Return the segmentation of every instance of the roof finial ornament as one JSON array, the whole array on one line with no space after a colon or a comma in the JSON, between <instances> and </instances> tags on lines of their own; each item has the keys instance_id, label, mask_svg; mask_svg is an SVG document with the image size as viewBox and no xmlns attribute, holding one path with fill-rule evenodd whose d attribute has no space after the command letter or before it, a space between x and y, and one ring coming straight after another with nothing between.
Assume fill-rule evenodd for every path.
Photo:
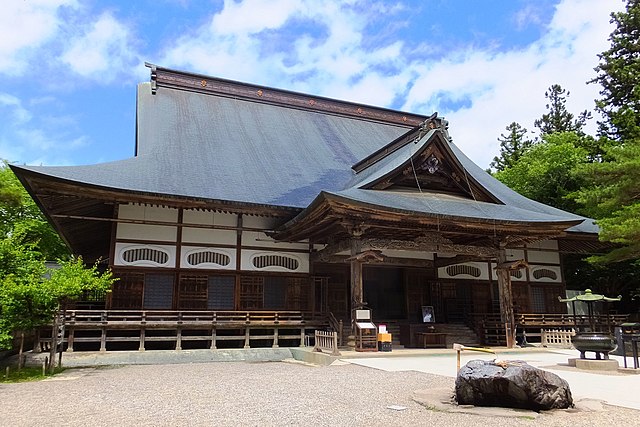
<instances>
[{"instance_id":1,"label":"roof finial ornament","mask_svg":"<svg viewBox=\"0 0 640 427\"><path fill-rule=\"evenodd\" d=\"M432 115L427 118L424 122L420 124L420 129L419 133L415 139L414 138L414 143L417 143L424 135L430 131L435 129L440 130L443 134L447 141L451 142L452 140L448 132L448 121L443 118L445 117L438 117L438 113L434 112Z\"/></svg>"}]
</instances>

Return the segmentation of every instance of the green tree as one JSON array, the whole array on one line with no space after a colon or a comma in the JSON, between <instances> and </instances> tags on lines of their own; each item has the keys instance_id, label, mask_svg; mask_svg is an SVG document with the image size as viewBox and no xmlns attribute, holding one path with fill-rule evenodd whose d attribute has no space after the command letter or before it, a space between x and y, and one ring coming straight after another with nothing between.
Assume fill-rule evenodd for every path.
<instances>
[{"instance_id":1,"label":"green tree","mask_svg":"<svg viewBox=\"0 0 640 427\"><path fill-rule=\"evenodd\" d=\"M504 129L508 132L506 135L502 133L498 139L500 143L500 154L494 158L490 165L495 171L500 171L513 166L534 143L530 139L526 138L527 130L516 122L513 122Z\"/></svg>"},{"instance_id":2,"label":"green tree","mask_svg":"<svg viewBox=\"0 0 640 427\"><path fill-rule=\"evenodd\" d=\"M582 129L586 123L591 117L591 113L585 110L575 119L573 114L567 111L566 106L566 98L570 96L570 93L564 89L558 84L553 84L545 93L545 97L548 101L545 107L549 111L542 115L541 118L534 121L534 126L540 129L541 136L561 132L575 132L583 136Z\"/></svg>"},{"instance_id":3,"label":"green tree","mask_svg":"<svg viewBox=\"0 0 640 427\"><path fill-rule=\"evenodd\" d=\"M573 132L545 134L542 141L536 144L523 154L517 162L510 167L496 173L495 177L514 190L527 197L554 207L575 213L580 206L568 196L582 187L581 178L576 177L574 171L577 166L588 162L588 151L581 146L583 137Z\"/></svg>"},{"instance_id":4,"label":"green tree","mask_svg":"<svg viewBox=\"0 0 640 427\"><path fill-rule=\"evenodd\" d=\"M616 27L609 37L611 47L599 55L600 62L594 70L599 74L589 83L599 83L603 89L599 92L602 98L596 101L596 109L604 115L604 120L599 123L599 131L601 135L619 143L640 140L640 0L628 0L625 12L613 13L611 21Z\"/></svg>"},{"instance_id":5,"label":"green tree","mask_svg":"<svg viewBox=\"0 0 640 427\"><path fill-rule=\"evenodd\" d=\"M596 262L610 262L634 259L640 259L640 141L634 141L618 146L607 147L606 153L610 161L585 165L580 168L580 176L589 183L574 193L576 200L586 206L587 213L596 218L601 229L600 236L601 240L614 243L620 246L607 254L591 258Z\"/></svg>"},{"instance_id":6,"label":"green tree","mask_svg":"<svg viewBox=\"0 0 640 427\"><path fill-rule=\"evenodd\" d=\"M44 258L51 261L69 256L68 250L60 238L43 216L40 210L13 173L4 161L0 167L0 238L11 237L11 241L16 244L28 246L34 251L41 253Z\"/></svg>"}]
</instances>

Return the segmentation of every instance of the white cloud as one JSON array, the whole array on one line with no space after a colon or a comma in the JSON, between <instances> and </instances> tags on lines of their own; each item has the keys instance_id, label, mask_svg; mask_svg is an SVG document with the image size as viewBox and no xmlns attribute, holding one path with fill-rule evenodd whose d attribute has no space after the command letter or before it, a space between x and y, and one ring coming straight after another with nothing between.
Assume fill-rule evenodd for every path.
<instances>
[{"instance_id":1,"label":"white cloud","mask_svg":"<svg viewBox=\"0 0 640 427\"><path fill-rule=\"evenodd\" d=\"M409 46L407 42L392 40L368 48L363 41L370 36L368 25L381 16L385 19L403 7L352 1L324 2L321 8L309 1L279 1L277 5L264 0L235 2L227 0L222 10L212 16L208 24L181 38L164 54L161 64L218 76L276 86L359 102L385 106L404 98L402 109L427 115L437 110L450 120L452 136L468 155L484 168L498 152L497 138L511 121L517 121L532 131L534 120L545 111L544 91L554 83L560 84L571 93L567 103L568 109L574 113L593 108L593 100L598 97L598 86L585 84L594 76L593 68L597 63L597 54L608 47L607 38L612 29L608 17L613 8L621 9L622 5L598 0L563 0L557 4L553 18L537 41L523 48L501 51L495 46L483 48L468 46L436 58L420 54L420 46ZM541 23L536 8L527 7L514 17L514 27ZM296 32L289 32L288 25L298 23ZM280 37L273 43L274 33Z\"/></svg>"},{"instance_id":2,"label":"white cloud","mask_svg":"<svg viewBox=\"0 0 640 427\"><path fill-rule=\"evenodd\" d=\"M8 93L0 93L0 117L5 117L4 126L0 128L0 159L24 162L30 164L55 164L59 165L69 163L64 159L67 153L87 144L87 137L76 135L77 122L71 117L53 115L39 111L32 111L27 105L36 106L49 103L40 99L24 102L20 99ZM45 112L48 106L44 105Z\"/></svg>"},{"instance_id":3,"label":"white cloud","mask_svg":"<svg viewBox=\"0 0 640 427\"><path fill-rule=\"evenodd\" d=\"M493 156L499 154L497 138L507 124L515 120L532 131L534 120L545 112L544 91L555 82L572 93L567 102L568 110L576 114L586 109L592 110L600 88L585 83L594 77L593 67L598 63L597 54L608 48L607 37L613 28L609 23L609 15L614 4L597 0L565 0L558 4L554 16L545 33L539 40L524 49L500 53L489 51L473 51L463 55L455 54L445 58L434 64L414 64L419 70L419 76L413 84L405 104L406 109L427 114L437 106L437 96L453 99L466 98L469 102L468 106L450 111L439 111L448 116L454 141L477 163L484 167L488 165ZM595 123L590 123L589 131L594 131Z\"/></svg>"},{"instance_id":4,"label":"white cloud","mask_svg":"<svg viewBox=\"0 0 640 427\"><path fill-rule=\"evenodd\" d=\"M27 66L29 61L37 52L40 47L55 36L62 24L59 14L61 8L65 6L73 8L77 7L76 0L10 0L3 2L0 17L0 72L10 75L21 75Z\"/></svg>"},{"instance_id":5,"label":"white cloud","mask_svg":"<svg viewBox=\"0 0 640 427\"><path fill-rule=\"evenodd\" d=\"M63 54L60 60L75 73L83 77L109 82L122 72L128 72L131 67L138 62L137 55L131 48L132 36L127 26L120 22L110 12L105 12L94 22L82 29L81 34L71 40L69 48Z\"/></svg>"}]
</instances>

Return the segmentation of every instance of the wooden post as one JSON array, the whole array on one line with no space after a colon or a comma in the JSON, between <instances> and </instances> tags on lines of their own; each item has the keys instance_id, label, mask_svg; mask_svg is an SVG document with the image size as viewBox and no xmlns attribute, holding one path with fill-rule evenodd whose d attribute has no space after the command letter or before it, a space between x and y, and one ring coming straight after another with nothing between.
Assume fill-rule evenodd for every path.
<instances>
[{"instance_id":1,"label":"wooden post","mask_svg":"<svg viewBox=\"0 0 640 427\"><path fill-rule=\"evenodd\" d=\"M355 310L361 308L363 304L363 291L362 262L356 258L356 255L361 252L362 247L362 243L360 239L362 232L361 230L352 230L350 254L351 258L350 267L351 279L350 277L351 297L351 319L352 331L355 331Z\"/></svg>"},{"instance_id":2,"label":"wooden post","mask_svg":"<svg viewBox=\"0 0 640 427\"><path fill-rule=\"evenodd\" d=\"M176 334L176 345L175 350L182 350L181 344L182 342L182 328L179 324L177 327Z\"/></svg>"},{"instance_id":3,"label":"wooden post","mask_svg":"<svg viewBox=\"0 0 640 427\"><path fill-rule=\"evenodd\" d=\"M73 347L74 343L74 329L72 325L70 325L68 331L68 345L66 351L68 352L72 352L74 351Z\"/></svg>"},{"instance_id":4,"label":"wooden post","mask_svg":"<svg viewBox=\"0 0 640 427\"><path fill-rule=\"evenodd\" d=\"M101 314L101 322L102 324L101 333L100 352L105 352L106 350L106 325L108 321L108 312L104 309Z\"/></svg>"},{"instance_id":5,"label":"wooden post","mask_svg":"<svg viewBox=\"0 0 640 427\"><path fill-rule=\"evenodd\" d=\"M145 352L145 346L146 332L144 324L140 329L139 344L139 351L143 352L144 350Z\"/></svg>"},{"instance_id":6,"label":"wooden post","mask_svg":"<svg viewBox=\"0 0 640 427\"><path fill-rule=\"evenodd\" d=\"M509 348L513 348L515 344L514 339L515 325L515 321L513 309L513 302L511 284L511 277L509 269L504 267L506 261L506 250L502 247L498 250L496 275L498 280L499 298L502 324L505 324L507 347Z\"/></svg>"},{"instance_id":7,"label":"wooden post","mask_svg":"<svg viewBox=\"0 0 640 427\"><path fill-rule=\"evenodd\" d=\"M275 326L273 331L274 337L272 348L278 348L279 346L278 340L279 338L279 330L277 326Z\"/></svg>"},{"instance_id":8,"label":"wooden post","mask_svg":"<svg viewBox=\"0 0 640 427\"><path fill-rule=\"evenodd\" d=\"M246 349L250 348L250 329L247 325L245 328L245 339L244 348Z\"/></svg>"},{"instance_id":9,"label":"wooden post","mask_svg":"<svg viewBox=\"0 0 640 427\"><path fill-rule=\"evenodd\" d=\"M57 309L53 318L51 333L51 343L49 351L49 364L48 369L50 373L54 373L55 363L55 354L57 350L57 340L58 330L59 312Z\"/></svg>"},{"instance_id":10,"label":"wooden post","mask_svg":"<svg viewBox=\"0 0 640 427\"><path fill-rule=\"evenodd\" d=\"M210 348L211 350L215 350L217 348L216 345L216 334L217 332L215 327L216 326L212 327L211 336L211 344Z\"/></svg>"}]
</instances>

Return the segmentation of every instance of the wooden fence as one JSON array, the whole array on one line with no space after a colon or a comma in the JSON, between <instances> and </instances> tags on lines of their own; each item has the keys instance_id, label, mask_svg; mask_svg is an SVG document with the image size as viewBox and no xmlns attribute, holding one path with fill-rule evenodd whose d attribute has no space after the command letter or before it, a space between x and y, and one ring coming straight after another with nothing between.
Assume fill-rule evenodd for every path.
<instances>
[{"instance_id":1,"label":"wooden fence","mask_svg":"<svg viewBox=\"0 0 640 427\"><path fill-rule=\"evenodd\" d=\"M572 342L572 338L575 334L575 331L572 329L542 329L541 334L541 345L544 347L550 347L571 348L573 347Z\"/></svg>"},{"instance_id":2,"label":"wooden fence","mask_svg":"<svg viewBox=\"0 0 640 427\"><path fill-rule=\"evenodd\" d=\"M206 342L206 346L211 349L216 349L220 341L234 341L245 348L252 348L252 342L279 347L281 340L294 340L304 347L306 333L326 325L327 319L298 311L198 311L120 310L67 310L63 315L64 334L63 341L67 347L67 351L72 352L76 343L99 343L99 351L106 351L109 343L137 342L139 351L144 351L148 342L173 342L175 350L182 350L184 342ZM45 328L39 333L37 347L51 343L50 328Z\"/></svg>"},{"instance_id":3,"label":"wooden fence","mask_svg":"<svg viewBox=\"0 0 640 427\"><path fill-rule=\"evenodd\" d=\"M315 330L315 340L314 351L322 352L323 350L330 351L332 356L340 356L340 352L338 350L338 333L334 331L329 332L325 331Z\"/></svg>"}]
</instances>

